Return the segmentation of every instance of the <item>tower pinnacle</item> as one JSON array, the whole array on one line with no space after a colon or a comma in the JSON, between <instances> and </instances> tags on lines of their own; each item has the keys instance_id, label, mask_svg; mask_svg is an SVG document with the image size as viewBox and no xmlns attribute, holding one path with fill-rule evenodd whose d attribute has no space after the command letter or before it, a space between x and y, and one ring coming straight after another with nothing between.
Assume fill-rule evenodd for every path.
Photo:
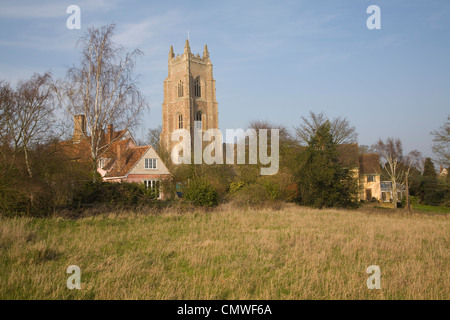
<instances>
[{"instance_id":1,"label":"tower pinnacle","mask_svg":"<svg viewBox=\"0 0 450 320\"><path fill-rule=\"evenodd\" d=\"M184 53L191 53L190 48L189 41L187 38L184 50Z\"/></svg>"},{"instance_id":2,"label":"tower pinnacle","mask_svg":"<svg viewBox=\"0 0 450 320\"><path fill-rule=\"evenodd\" d=\"M206 43L205 45L203 54L203 58L209 58L209 53Z\"/></svg>"}]
</instances>

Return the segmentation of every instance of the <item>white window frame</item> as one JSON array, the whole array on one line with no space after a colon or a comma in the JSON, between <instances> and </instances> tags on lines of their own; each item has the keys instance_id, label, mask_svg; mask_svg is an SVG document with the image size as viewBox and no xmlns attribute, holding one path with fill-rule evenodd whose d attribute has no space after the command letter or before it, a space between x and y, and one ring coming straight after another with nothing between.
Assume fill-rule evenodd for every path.
<instances>
[{"instance_id":1,"label":"white window frame","mask_svg":"<svg viewBox=\"0 0 450 320\"><path fill-rule=\"evenodd\" d=\"M144 168L147 170L157 170L157 158L145 158Z\"/></svg>"},{"instance_id":2,"label":"white window frame","mask_svg":"<svg viewBox=\"0 0 450 320\"><path fill-rule=\"evenodd\" d=\"M98 166L101 170L102 169L104 168L106 164L106 160L108 159L104 158L99 158L98 162Z\"/></svg>"},{"instance_id":3,"label":"white window frame","mask_svg":"<svg viewBox=\"0 0 450 320\"><path fill-rule=\"evenodd\" d=\"M160 199L161 199L161 187L160 180L144 180L143 182L146 188L149 189L149 188L153 189L157 188L158 193L157 198Z\"/></svg>"}]
</instances>

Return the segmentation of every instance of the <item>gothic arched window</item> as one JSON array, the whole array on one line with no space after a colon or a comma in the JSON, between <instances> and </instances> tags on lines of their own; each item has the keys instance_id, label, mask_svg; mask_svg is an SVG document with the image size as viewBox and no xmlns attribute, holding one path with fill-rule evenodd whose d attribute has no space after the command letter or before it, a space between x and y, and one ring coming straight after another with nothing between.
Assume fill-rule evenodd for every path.
<instances>
[{"instance_id":1,"label":"gothic arched window","mask_svg":"<svg viewBox=\"0 0 450 320\"><path fill-rule=\"evenodd\" d=\"M201 111L197 111L195 115L195 128L198 129L202 129L202 115Z\"/></svg>"},{"instance_id":2,"label":"gothic arched window","mask_svg":"<svg viewBox=\"0 0 450 320\"><path fill-rule=\"evenodd\" d=\"M182 114L178 114L177 117L178 125L178 129L183 129L183 118Z\"/></svg>"},{"instance_id":3,"label":"gothic arched window","mask_svg":"<svg viewBox=\"0 0 450 320\"><path fill-rule=\"evenodd\" d=\"M201 97L201 88L200 77L198 77L195 79L194 88L194 96L197 97Z\"/></svg>"},{"instance_id":4,"label":"gothic arched window","mask_svg":"<svg viewBox=\"0 0 450 320\"><path fill-rule=\"evenodd\" d=\"M183 97L184 93L183 92L183 82L180 80L178 84L178 97Z\"/></svg>"}]
</instances>

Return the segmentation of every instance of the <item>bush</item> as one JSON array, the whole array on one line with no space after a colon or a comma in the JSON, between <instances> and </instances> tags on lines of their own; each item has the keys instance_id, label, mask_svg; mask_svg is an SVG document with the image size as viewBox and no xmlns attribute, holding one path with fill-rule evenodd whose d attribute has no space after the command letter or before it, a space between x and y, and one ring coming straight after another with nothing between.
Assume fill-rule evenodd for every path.
<instances>
[{"instance_id":1,"label":"bush","mask_svg":"<svg viewBox=\"0 0 450 320\"><path fill-rule=\"evenodd\" d=\"M228 190L230 194L233 194L237 192L244 187L245 183L241 181L237 181L239 182L232 182L229 187L229 190Z\"/></svg>"},{"instance_id":2,"label":"bush","mask_svg":"<svg viewBox=\"0 0 450 320\"><path fill-rule=\"evenodd\" d=\"M219 201L219 196L217 190L210 184L204 179L194 179L189 182L187 187L185 187L184 192L185 200L192 201L195 205L199 206L212 207L217 205Z\"/></svg>"},{"instance_id":3,"label":"bush","mask_svg":"<svg viewBox=\"0 0 450 320\"><path fill-rule=\"evenodd\" d=\"M239 206L252 206L266 204L269 202L294 201L298 196L298 190L297 186L290 175L282 173L277 173L279 174L268 176L262 176L251 182L243 182L241 181L232 183L229 188L229 199Z\"/></svg>"},{"instance_id":4,"label":"bush","mask_svg":"<svg viewBox=\"0 0 450 320\"><path fill-rule=\"evenodd\" d=\"M79 208L87 205L102 204L124 206L134 206L148 204L153 200L157 198L157 194L155 190L146 188L144 184L134 183L120 183L100 182L96 183L88 182L82 185L75 193L72 199L72 205Z\"/></svg>"},{"instance_id":5,"label":"bush","mask_svg":"<svg viewBox=\"0 0 450 320\"><path fill-rule=\"evenodd\" d=\"M255 182L255 183L246 184L236 192L230 194L230 198L235 205L240 206L253 206L260 205L264 204L270 200L270 195L266 188L264 187L263 183L259 183Z\"/></svg>"},{"instance_id":6,"label":"bush","mask_svg":"<svg viewBox=\"0 0 450 320\"><path fill-rule=\"evenodd\" d=\"M443 194L439 192L433 191L435 192L431 192L425 193L424 198L424 203L427 205L437 206L441 203L443 198Z\"/></svg>"},{"instance_id":7,"label":"bush","mask_svg":"<svg viewBox=\"0 0 450 320\"><path fill-rule=\"evenodd\" d=\"M0 186L0 213L3 215L23 214L27 214L29 210L29 203L28 199L24 193L11 189L6 187Z\"/></svg>"}]
</instances>

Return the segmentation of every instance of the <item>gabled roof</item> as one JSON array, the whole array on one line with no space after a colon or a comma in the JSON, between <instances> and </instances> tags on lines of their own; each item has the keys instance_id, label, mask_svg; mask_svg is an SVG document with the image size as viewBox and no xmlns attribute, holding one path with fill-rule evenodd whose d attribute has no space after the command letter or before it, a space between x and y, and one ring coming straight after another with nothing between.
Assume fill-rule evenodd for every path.
<instances>
[{"instance_id":1,"label":"gabled roof","mask_svg":"<svg viewBox=\"0 0 450 320\"><path fill-rule=\"evenodd\" d=\"M137 147L129 148L125 150L123 155L120 155L120 158L117 156L115 161L111 163L112 170L108 172L105 176L105 178L119 177L123 177L127 175L131 169L135 166L144 155L152 146L143 146L141 147ZM109 169L104 168L107 170Z\"/></svg>"},{"instance_id":2,"label":"gabled roof","mask_svg":"<svg viewBox=\"0 0 450 320\"><path fill-rule=\"evenodd\" d=\"M375 153L370 153L366 154L362 154L360 157L359 163L360 167L360 174L380 174L381 170L381 168L379 160L379 154Z\"/></svg>"},{"instance_id":3,"label":"gabled roof","mask_svg":"<svg viewBox=\"0 0 450 320\"><path fill-rule=\"evenodd\" d=\"M106 158L115 159L117 158L118 150L119 148L123 148L130 144L134 147L136 147L132 139L128 138L128 139L114 141L109 147L106 151L102 156L102 158Z\"/></svg>"}]
</instances>

